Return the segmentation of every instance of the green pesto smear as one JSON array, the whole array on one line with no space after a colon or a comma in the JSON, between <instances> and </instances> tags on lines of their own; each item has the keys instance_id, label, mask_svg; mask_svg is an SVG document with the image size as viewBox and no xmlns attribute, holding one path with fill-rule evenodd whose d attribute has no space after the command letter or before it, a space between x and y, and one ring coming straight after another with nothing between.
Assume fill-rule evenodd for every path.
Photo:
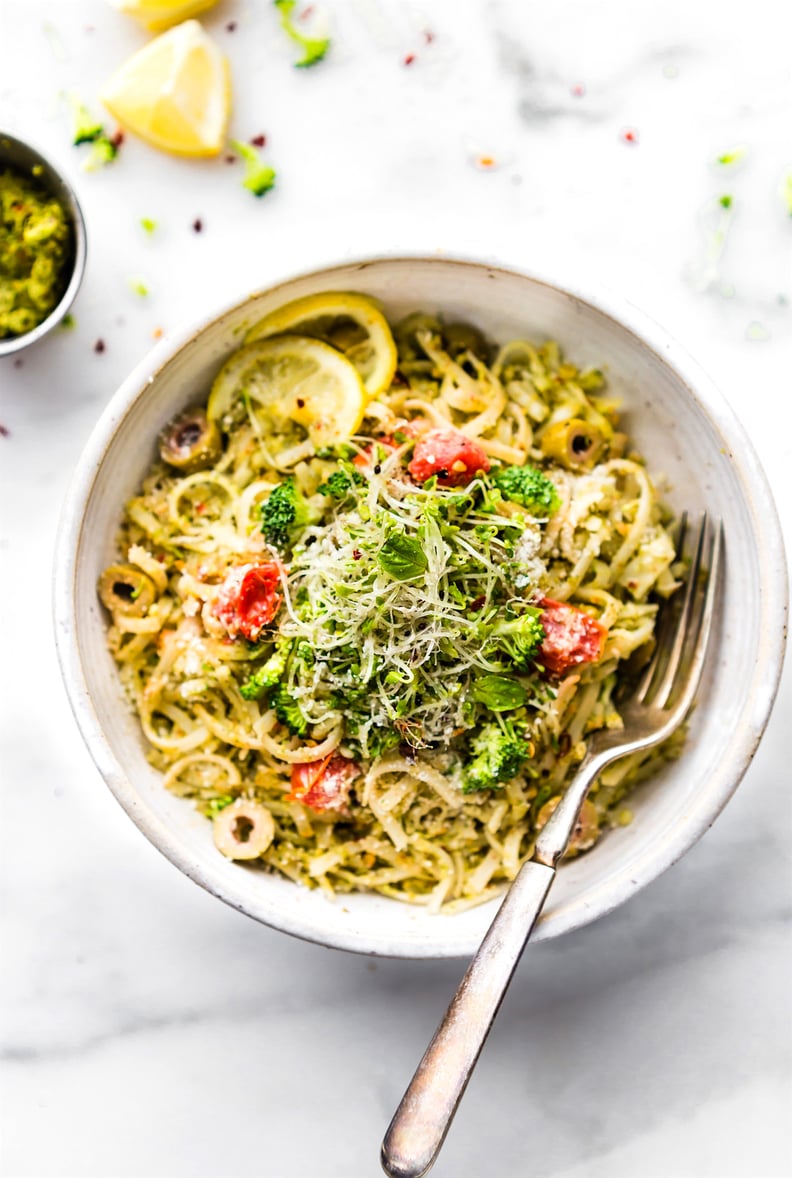
<instances>
[{"instance_id":1,"label":"green pesto smear","mask_svg":"<svg viewBox=\"0 0 792 1178\"><path fill-rule=\"evenodd\" d=\"M72 230L64 209L59 202L36 183L11 170L0 171L0 338L23 335L32 330L47 318L57 305L68 281L69 263L72 252Z\"/></svg>"}]
</instances>

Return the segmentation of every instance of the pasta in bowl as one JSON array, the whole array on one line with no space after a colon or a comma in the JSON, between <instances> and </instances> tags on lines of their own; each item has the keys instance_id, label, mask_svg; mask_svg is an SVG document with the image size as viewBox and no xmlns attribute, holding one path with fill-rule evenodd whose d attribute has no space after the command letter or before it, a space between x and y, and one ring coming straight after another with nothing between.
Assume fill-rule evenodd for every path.
<instances>
[{"instance_id":1,"label":"pasta in bowl","mask_svg":"<svg viewBox=\"0 0 792 1178\"><path fill-rule=\"evenodd\" d=\"M471 263L410 262L415 288L393 296L394 261L367 267L364 294L342 270L297 281L231 312L204 332L204 363L187 396L183 382L190 348L178 349L152 384L170 391L147 416L147 444L112 515L103 509L104 561L92 561L106 613L92 615L91 644L107 643L135 715L114 711L110 742L134 752L136 778L146 780L144 829L185 869L231 902L279 927L345 947L420 955L465 952L486 924L487 905L512 879L597 728L618 725L618 687L650 649L658 602L673 592L685 571L675 564L671 510L658 501L648 469L668 472L669 439L655 430L643 444L610 338L570 337L558 308L542 284L531 312L482 316L432 280L439 273L470 278ZM613 903L615 891L591 905L591 883L625 864L634 883L656 872L658 854L642 874L636 857L657 838L658 815L673 816L682 794L667 760L680 752L679 739L650 758L619 763L593 790L562 876L569 885L545 924L580 923ZM683 759L694 770L703 752L696 719ZM674 506L699 508L702 490L689 481ZM499 272L524 295L532 280ZM647 776L657 777L650 791L631 792ZM607 381L597 362L611 363Z\"/></svg>"},{"instance_id":2,"label":"pasta in bowl","mask_svg":"<svg viewBox=\"0 0 792 1178\"><path fill-rule=\"evenodd\" d=\"M328 891L371 890L402 900L455 910L487 900L515 875L581 758L589 732L622 723L613 699L626 659L650 648L658 600L675 590L673 544L647 472L630 450L600 370L579 371L553 342L512 341L496 350L474 327L415 312L395 326L396 346L374 301L333 291L278 310L271 319L323 335L267 334L257 325L220 371L206 405L183 413L163 431L159 461L127 507L119 546L128 558L103 572L99 594L112 616L110 644L166 787L189 798L214 822L216 846L230 858L261 862L290 878ZM592 790L572 851L591 848L608 824L631 820L622 798L668 749L620 763ZM360 308L379 323L379 355L352 316ZM378 364L380 375L369 396L354 361Z\"/></svg>"}]
</instances>

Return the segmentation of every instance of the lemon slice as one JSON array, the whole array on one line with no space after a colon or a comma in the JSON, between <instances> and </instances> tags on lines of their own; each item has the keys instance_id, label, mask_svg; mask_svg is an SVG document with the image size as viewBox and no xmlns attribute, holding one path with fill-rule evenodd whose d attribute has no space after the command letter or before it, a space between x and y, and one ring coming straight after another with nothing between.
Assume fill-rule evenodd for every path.
<instances>
[{"instance_id":1,"label":"lemon slice","mask_svg":"<svg viewBox=\"0 0 792 1178\"><path fill-rule=\"evenodd\" d=\"M343 353L359 372L368 397L372 399L390 387L395 371L397 360L396 347L388 323L374 300L362 294L341 292L327 292L298 299L269 314L248 332L245 340L250 341L289 332L321 339Z\"/></svg>"},{"instance_id":2,"label":"lemon slice","mask_svg":"<svg viewBox=\"0 0 792 1178\"><path fill-rule=\"evenodd\" d=\"M218 0L111 0L113 6L123 13L138 19L148 30L157 31L166 29L201 12L214 6Z\"/></svg>"},{"instance_id":3,"label":"lemon slice","mask_svg":"<svg viewBox=\"0 0 792 1178\"><path fill-rule=\"evenodd\" d=\"M207 416L228 432L238 423L249 417L259 432L286 433L292 421L304 428L316 449L346 440L357 431L362 420L366 399L365 390L356 369L340 352L320 340L286 335L248 344L232 355L220 371L213 385L207 407Z\"/></svg>"},{"instance_id":4,"label":"lemon slice","mask_svg":"<svg viewBox=\"0 0 792 1178\"><path fill-rule=\"evenodd\" d=\"M103 103L118 122L153 146L174 154L192 156L214 156L222 149L230 108L230 86L227 62L223 54L197 21L189 20L162 34L133 55L110 79L102 94Z\"/></svg>"}]
</instances>

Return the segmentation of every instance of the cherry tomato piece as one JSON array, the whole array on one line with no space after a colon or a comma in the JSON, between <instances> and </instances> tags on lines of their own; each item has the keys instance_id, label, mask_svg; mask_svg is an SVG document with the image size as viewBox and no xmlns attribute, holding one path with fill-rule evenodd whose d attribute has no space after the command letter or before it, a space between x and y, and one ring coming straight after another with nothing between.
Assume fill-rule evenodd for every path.
<instances>
[{"instance_id":1,"label":"cherry tomato piece","mask_svg":"<svg viewBox=\"0 0 792 1178\"><path fill-rule=\"evenodd\" d=\"M543 598L538 604L542 611L540 620L546 634L539 650L539 660L550 674L561 676L571 668L582 663L595 662L601 658L607 634L606 629L594 618L584 610L571 605Z\"/></svg>"},{"instance_id":2,"label":"cherry tomato piece","mask_svg":"<svg viewBox=\"0 0 792 1178\"><path fill-rule=\"evenodd\" d=\"M211 611L226 628L231 639L241 637L254 642L258 640L264 628L272 622L282 602L279 566L274 562L261 565L244 565L231 569L227 575Z\"/></svg>"},{"instance_id":3,"label":"cherry tomato piece","mask_svg":"<svg viewBox=\"0 0 792 1178\"><path fill-rule=\"evenodd\" d=\"M408 466L409 472L416 482L422 483L436 474L439 485L449 487L467 485L478 472L487 472L490 468L490 462L484 450L474 441L455 429L439 429L431 431L416 443L411 461Z\"/></svg>"}]
</instances>

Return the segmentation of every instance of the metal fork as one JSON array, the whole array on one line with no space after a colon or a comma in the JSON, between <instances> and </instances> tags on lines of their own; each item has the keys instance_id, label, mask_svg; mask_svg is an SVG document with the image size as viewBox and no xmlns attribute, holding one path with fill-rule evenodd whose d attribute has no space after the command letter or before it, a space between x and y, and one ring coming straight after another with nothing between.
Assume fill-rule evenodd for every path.
<instances>
[{"instance_id":1,"label":"metal fork","mask_svg":"<svg viewBox=\"0 0 792 1178\"><path fill-rule=\"evenodd\" d=\"M384 1137L381 1153L382 1167L391 1178L421 1178L434 1163L531 932L541 911L591 785L607 764L632 753L648 749L661 743L682 723L693 702L702 675L719 582L722 527L703 515L692 543L693 554L684 593L678 603L673 597L661 614L655 651L632 696L620 707L625 728L594 733L576 775L536 841L533 857L520 869L412 1079ZM681 518L676 553L681 556L685 547L687 518Z\"/></svg>"}]
</instances>

